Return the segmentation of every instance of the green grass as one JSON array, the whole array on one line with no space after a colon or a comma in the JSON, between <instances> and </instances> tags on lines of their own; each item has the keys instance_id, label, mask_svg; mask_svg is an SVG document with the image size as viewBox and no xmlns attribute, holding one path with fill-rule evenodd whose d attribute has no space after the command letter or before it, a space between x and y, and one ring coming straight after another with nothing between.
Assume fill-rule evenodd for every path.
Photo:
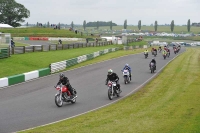
<instances>
[{"instance_id":1,"label":"green grass","mask_svg":"<svg viewBox=\"0 0 200 133\"><path fill-rule=\"evenodd\" d=\"M81 48L66 50L62 50L43 52L27 53L25 54L11 55L11 57L3 59L0 60L1 71L0 72L0 78L13 75L20 74L22 73L40 69L43 68L49 67L50 62L51 63L69 59L80 56L85 54L89 54L96 51L102 50L108 48L118 47L118 45L106 45L108 46L93 47L85 48Z\"/></svg>"},{"instance_id":2,"label":"green grass","mask_svg":"<svg viewBox=\"0 0 200 133\"><path fill-rule=\"evenodd\" d=\"M55 30L52 28L13 28L9 29L5 28L6 29L0 29L0 32L5 33L11 33L11 36L14 37L60 37L77 38L85 38L90 37L92 36L88 36L84 35L82 37L80 33L76 34L72 31L62 29L60 30Z\"/></svg>"},{"instance_id":3,"label":"green grass","mask_svg":"<svg viewBox=\"0 0 200 133\"><path fill-rule=\"evenodd\" d=\"M175 60L170 63L155 79L150 82L144 87L134 94L131 95L123 100L104 108L88 113L84 115L47 126L41 127L23 132L24 133L53 133L57 132L62 133L68 132L77 133L124 133L189 133L196 133L200 132L200 90L199 88L200 84L200 49L189 48L189 49ZM102 56L97 58L103 58Z\"/></svg>"}]
</instances>

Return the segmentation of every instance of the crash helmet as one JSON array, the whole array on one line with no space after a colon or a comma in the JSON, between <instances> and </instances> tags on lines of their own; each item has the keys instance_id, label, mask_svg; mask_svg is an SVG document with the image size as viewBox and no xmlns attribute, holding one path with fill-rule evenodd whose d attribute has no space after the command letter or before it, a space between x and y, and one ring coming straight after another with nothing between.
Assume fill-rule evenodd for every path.
<instances>
[{"instance_id":1,"label":"crash helmet","mask_svg":"<svg viewBox=\"0 0 200 133\"><path fill-rule=\"evenodd\" d=\"M111 69L108 70L108 75L111 75L113 72L113 70Z\"/></svg>"},{"instance_id":2,"label":"crash helmet","mask_svg":"<svg viewBox=\"0 0 200 133\"><path fill-rule=\"evenodd\" d=\"M62 73L59 74L60 79L64 78L66 76Z\"/></svg>"}]
</instances>

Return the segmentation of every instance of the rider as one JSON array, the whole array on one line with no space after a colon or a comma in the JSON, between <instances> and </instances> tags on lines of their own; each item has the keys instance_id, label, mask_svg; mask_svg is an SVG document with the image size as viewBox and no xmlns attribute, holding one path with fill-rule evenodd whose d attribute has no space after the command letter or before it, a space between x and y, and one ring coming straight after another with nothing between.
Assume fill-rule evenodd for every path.
<instances>
[{"instance_id":1,"label":"rider","mask_svg":"<svg viewBox=\"0 0 200 133\"><path fill-rule=\"evenodd\" d=\"M164 49L163 51L163 55L166 55L167 53L168 52Z\"/></svg>"},{"instance_id":2,"label":"rider","mask_svg":"<svg viewBox=\"0 0 200 133\"><path fill-rule=\"evenodd\" d=\"M160 45L158 49L160 52L162 49Z\"/></svg>"},{"instance_id":3,"label":"rider","mask_svg":"<svg viewBox=\"0 0 200 133\"><path fill-rule=\"evenodd\" d=\"M131 80L131 66L130 68L129 64L125 64L125 65L122 71L124 70L128 70L129 72L130 82ZM147 54L148 54L148 53L147 52Z\"/></svg>"},{"instance_id":4,"label":"rider","mask_svg":"<svg viewBox=\"0 0 200 133\"><path fill-rule=\"evenodd\" d=\"M152 48L151 53L152 51L152 56L153 54L154 48Z\"/></svg>"},{"instance_id":5,"label":"rider","mask_svg":"<svg viewBox=\"0 0 200 133\"><path fill-rule=\"evenodd\" d=\"M156 53L157 56L157 49L155 47L154 50Z\"/></svg>"},{"instance_id":6,"label":"rider","mask_svg":"<svg viewBox=\"0 0 200 133\"><path fill-rule=\"evenodd\" d=\"M107 85L109 80L111 81L115 81L120 92L121 92L119 81L119 78L117 74L112 71L114 70L110 69L109 68L108 73L106 81L106 84L104 85Z\"/></svg>"},{"instance_id":7,"label":"rider","mask_svg":"<svg viewBox=\"0 0 200 133\"><path fill-rule=\"evenodd\" d=\"M154 63L155 69L156 71L156 62L155 58L152 58L152 59L149 65L149 67L151 63Z\"/></svg>"},{"instance_id":8,"label":"rider","mask_svg":"<svg viewBox=\"0 0 200 133\"><path fill-rule=\"evenodd\" d=\"M72 86L70 85L69 80L63 73L60 73L59 76L60 78L58 83L56 84L59 85L62 83L62 85L65 85L69 90L71 94L70 98L71 97L72 99L75 95L73 92Z\"/></svg>"},{"instance_id":9,"label":"rider","mask_svg":"<svg viewBox=\"0 0 200 133\"><path fill-rule=\"evenodd\" d=\"M144 56L145 55L147 54L148 56L148 50L147 48L144 52Z\"/></svg>"}]
</instances>

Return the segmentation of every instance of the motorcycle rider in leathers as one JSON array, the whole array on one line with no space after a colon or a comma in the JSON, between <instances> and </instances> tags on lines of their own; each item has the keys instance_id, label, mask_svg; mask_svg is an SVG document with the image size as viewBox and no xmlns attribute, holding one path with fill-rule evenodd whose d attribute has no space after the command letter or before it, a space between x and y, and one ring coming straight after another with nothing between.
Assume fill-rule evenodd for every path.
<instances>
[{"instance_id":1,"label":"motorcycle rider in leathers","mask_svg":"<svg viewBox=\"0 0 200 133\"><path fill-rule=\"evenodd\" d=\"M123 70L128 70L129 72L130 82L131 80L131 66L130 68L129 64L125 64L125 65L122 71L123 73Z\"/></svg>"},{"instance_id":2,"label":"motorcycle rider in leathers","mask_svg":"<svg viewBox=\"0 0 200 133\"><path fill-rule=\"evenodd\" d=\"M121 92L119 81L119 78L117 74L112 71L114 70L110 69L109 68L108 73L106 81L106 84L105 85L109 84L108 83L108 81L115 81L120 92Z\"/></svg>"},{"instance_id":3,"label":"motorcycle rider in leathers","mask_svg":"<svg viewBox=\"0 0 200 133\"><path fill-rule=\"evenodd\" d=\"M69 80L63 73L60 73L59 78L60 76L59 82L56 84L59 85L62 83L62 85L65 85L67 87L71 94L70 98L73 98L75 95L73 92L72 86L70 85Z\"/></svg>"},{"instance_id":4,"label":"motorcycle rider in leathers","mask_svg":"<svg viewBox=\"0 0 200 133\"><path fill-rule=\"evenodd\" d=\"M149 66L150 68L150 64L153 63L154 63L155 69L156 71L156 62L155 58L152 58L151 63L150 61Z\"/></svg>"}]
</instances>

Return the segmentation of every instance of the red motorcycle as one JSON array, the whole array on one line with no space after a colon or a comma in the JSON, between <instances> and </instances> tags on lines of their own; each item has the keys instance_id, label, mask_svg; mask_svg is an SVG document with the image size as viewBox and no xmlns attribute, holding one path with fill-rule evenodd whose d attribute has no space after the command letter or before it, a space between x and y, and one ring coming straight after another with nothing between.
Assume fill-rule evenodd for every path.
<instances>
[{"instance_id":1,"label":"red motorcycle","mask_svg":"<svg viewBox=\"0 0 200 133\"><path fill-rule=\"evenodd\" d=\"M55 87L57 91L58 91L56 95L55 96L55 103L58 107L62 107L64 101L65 102L71 102L72 104L76 102L77 94L76 90L73 88L73 92L75 95L73 98L68 88L64 85L58 85L56 86Z\"/></svg>"}]
</instances>

